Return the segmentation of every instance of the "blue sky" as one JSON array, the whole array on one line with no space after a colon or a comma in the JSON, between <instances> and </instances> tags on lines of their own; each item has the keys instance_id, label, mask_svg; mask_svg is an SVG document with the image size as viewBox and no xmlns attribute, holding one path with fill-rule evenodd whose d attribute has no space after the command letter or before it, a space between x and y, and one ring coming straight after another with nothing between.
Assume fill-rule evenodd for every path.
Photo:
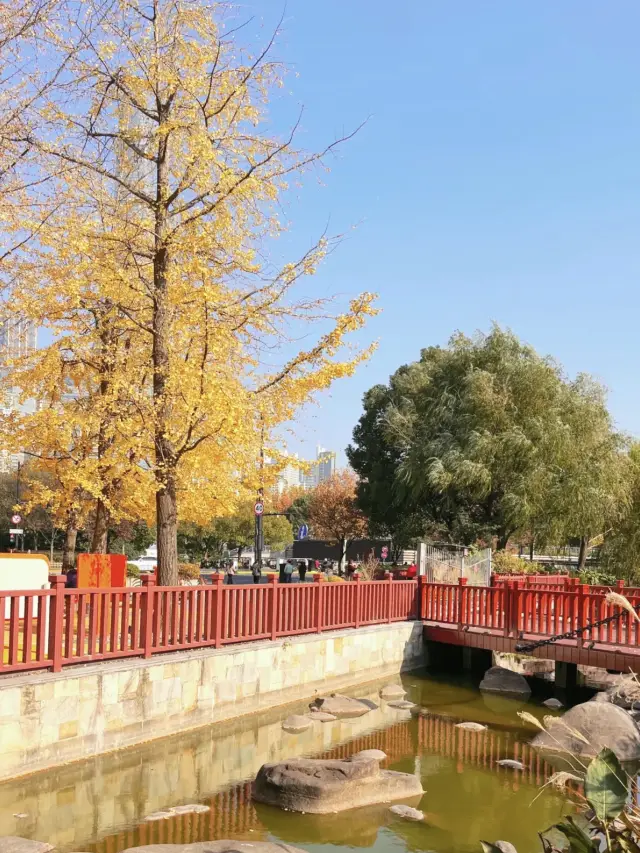
<instances>
[{"instance_id":1,"label":"blue sky","mask_svg":"<svg viewBox=\"0 0 640 853\"><path fill-rule=\"evenodd\" d=\"M360 414L362 392L417 356L422 346L445 343L453 331L487 330L493 320L509 327L541 352L553 354L571 374L587 370L610 388L610 406L619 428L640 435L640 405L637 376L640 359L640 98L640 4L633 0L608 3L577 0L518 2L511 0L399 0L392 4L378 0L288 0L276 54L294 68L287 102L275 107L276 123L302 103L305 109L300 140L309 148L317 147L368 119L366 126L330 161L331 169L322 186L312 179L296 196L289 211L293 227L285 248L306 246L328 223L331 231L349 235L312 281L317 292L351 294L367 289L378 292L380 312L360 340L378 339L380 348L354 378L340 382L298 421L292 448L312 455L315 443L342 451ZM242 8L264 21L265 32L276 23L284 6L280 0L255 0Z\"/></svg>"}]
</instances>

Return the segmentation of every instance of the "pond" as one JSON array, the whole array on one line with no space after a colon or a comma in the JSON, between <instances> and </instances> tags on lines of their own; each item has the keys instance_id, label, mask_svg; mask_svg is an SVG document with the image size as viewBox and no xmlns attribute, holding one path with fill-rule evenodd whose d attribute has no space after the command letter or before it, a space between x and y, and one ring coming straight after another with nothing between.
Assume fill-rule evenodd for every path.
<instances>
[{"instance_id":1,"label":"pond","mask_svg":"<svg viewBox=\"0 0 640 853\"><path fill-rule=\"evenodd\" d=\"M380 853L402 853L410 850L449 853L480 850L479 840L509 840L520 853L541 853L537 833L555 822L572 807L561 795L543 785L553 770L527 744L534 732L516 716L521 703L501 697L483 697L472 681L414 673L401 676L410 700L429 708L430 715L414 719L405 712L383 706L356 720L317 723L299 736L282 732L281 721L289 713L305 711L304 703L270 711L12 781L0 784L0 835L20 835L52 843L61 852L113 853L144 843L179 843L230 838L251 841L281 841L317 853L340 853L348 848L365 847ZM413 824L389 814L388 805L325 816L298 815L251 803L251 782L262 763L300 756L344 757L369 747L383 750L388 757L384 767L420 775L425 793L420 808L427 814L425 823ZM189 803L209 805L210 811L150 822L144 819L154 811ZM371 683L345 693L377 700L381 683ZM479 733L455 728L458 721L484 722L489 730ZM524 772L501 767L497 761L512 757L524 763ZM538 716L548 713L533 700L526 709Z\"/></svg>"}]
</instances>

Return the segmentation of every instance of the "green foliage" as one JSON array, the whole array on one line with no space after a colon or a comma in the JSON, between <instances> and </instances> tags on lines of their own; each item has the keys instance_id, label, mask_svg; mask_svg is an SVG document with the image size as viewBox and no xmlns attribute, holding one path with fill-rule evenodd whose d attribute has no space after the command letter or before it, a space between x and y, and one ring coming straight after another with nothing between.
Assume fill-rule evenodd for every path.
<instances>
[{"instance_id":1,"label":"green foliage","mask_svg":"<svg viewBox=\"0 0 640 853\"><path fill-rule=\"evenodd\" d=\"M624 513L614 528L605 535L604 542L601 552L602 565L612 574L624 578L630 583L640 581L640 443L636 442L630 448L628 460L629 499L624 509Z\"/></svg>"},{"instance_id":2,"label":"green foliage","mask_svg":"<svg viewBox=\"0 0 640 853\"><path fill-rule=\"evenodd\" d=\"M179 563L178 568L178 575L181 580L198 580L200 577L200 569L198 564L192 563Z\"/></svg>"},{"instance_id":3,"label":"green foliage","mask_svg":"<svg viewBox=\"0 0 640 853\"><path fill-rule=\"evenodd\" d=\"M571 815L564 820L553 827L564 836L567 840L570 853L599 853L599 845L596 840L591 838L589 834L583 830Z\"/></svg>"},{"instance_id":4,"label":"green foliage","mask_svg":"<svg viewBox=\"0 0 640 853\"><path fill-rule=\"evenodd\" d=\"M253 546L255 534L255 517L252 503L243 505L235 515L217 519L213 522L212 527L220 541L225 542L228 548L239 550ZM268 516L263 518L263 531L265 544L274 550L281 550L293 541L293 532L291 524L288 519L283 516Z\"/></svg>"},{"instance_id":5,"label":"green foliage","mask_svg":"<svg viewBox=\"0 0 640 853\"><path fill-rule=\"evenodd\" d=\"M580 582L583 584L593 585L614 586L616 581L616 577L610 573L596 568L591 568L583 570L579 575Z\"/></svg>"},{"instance_id":6,"label":"green foliage","mask_svg":"<svg viewBox=\"0 0 640 853\"><path fill-rule=\"evenodd\" d=\"M522 559L516 555L507 551L503 550L494 552L492 556L492 571L498 574L513 574L540 573L540 567L537 563Z\"/></svg>"},{"instance_id":7,"label":"green foliage","mask_svg":"<svg viewBox=\"0 0 640 853\"><path fill-rule=\"evenodd\" d=\"M140 571L137 565L128 562L126 565L126 573L127 577L134 578L140 578Z\"/></svg>"},{"instance_id":8,"label":"green foliage","mask_svg":"<svg viewBox=\"0 0 640 853\"><path fill-rule=\"evenodd\" d=\"M556 362L540 356L511 333L495 326L488 335L453 335L447 348L431 347L423 350L419 361L399 368L386 386L375 386L364 396L364 410L346 455L361 479L359 503L376 528L435 537L468 544L496 539L501 550L513 534L535 531L536 541L599 534L618 517L625 495L623 440L613 431L603 388L584 376L569 382Z\"/></svg>"},{"instance_id":9,"label":"green foliage","mask_svg":"<svg viewBox=\"0 0 640 853\"><path fill-rule=\"evenodd\" d=\"M625 808L628 796L628 780L625 772L613 751L604 747L589 764L585 777L585 795L598 820L605 821L617 818Z\"/></svg>"},{"instance_id":10,"label":"green foliage","mask_svg":"<svg viewBox=\"0 0 640 853\"><path fill-rule=\"evenodd\" d=\"M291 505L286 511L286 517L293 528L299 527L303 524L309 525L309 507L311 499L311 493L307 492L294 500Z\"/></svg>"}]
</instances>

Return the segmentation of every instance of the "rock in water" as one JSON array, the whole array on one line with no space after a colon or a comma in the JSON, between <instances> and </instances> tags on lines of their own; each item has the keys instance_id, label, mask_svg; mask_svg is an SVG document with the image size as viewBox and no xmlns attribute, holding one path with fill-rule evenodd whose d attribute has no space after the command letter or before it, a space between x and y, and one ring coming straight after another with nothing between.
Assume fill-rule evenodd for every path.
<instances>
[{"instance_id":1,"label":"rock in water","mask_svg":"<svg viewBox=\"0 0 640 853\"><path fill-rule=\"evenodd\" d=\"M394 708L404 710L409 710L413 708L415 703L413 703L407 700L395 700L387 702L387 706Z\"/></svg>"},{"instance_id":2,"label":"rock in water","mask_svg":"<svg viewBox=\"0 0 640 853\"><path fill-rule=\"evenodd\" d=\"M362 698L358 700L359 702L367 707L371 710L377 710L379 707L379 705L369 699Z\"/></svg>"},{"instance_id":3,"label":"rock in water","mask_svg":"<svg viewBox=\"0 0 640 853\"><path fill-rule=\"evenodd\" d=\"M406 690L401 685L395 684L389 684L380 689L380 696L383 700L402 699L406 694Z\"/></svg>"},{"instance_id":4,"label":"rock in water","mask_svg":"<svg viewBox=\"0 0 640 853\"><path fill-rule=\"evenodd\" d=\"M337 720L337 718L335 715L324 712L318 708L312 707L309 713L309 718L313 721L327 722L331 722Z\"/></svg>"},{"instance_id":5,"label":"rock in water","mask_svg":"<svg viewBox=\"0 0 640 853\"><path fill-rule=\"evenodd\" d=\"M509 842L499 840L495 842L495 847L503 853L517 853L517 851L513 844Z\"/></svg>"},{"instance_id":6,"label":"rock in water","mask_svg":"<svg viewBox=\"0 0 640 853\"><path fill-rule=\"evenodd\" d=\"M377 760L371 759L352 758L343 760L331 759L299 759L273 764L266 764L261 767L253 785L253 798L257 801L292 811L313 814L326 814L378 803L421 796L423 792L420 781L411 774L382 770Z\"/></svg>"},{"instance_id":7,"label":"rock in water","mask_svg":"<svg viewBox=\"0 0 640 853\"><path fill-rule=\"evenodd\" d=\"M541 703L546 707L552 709L560 709L564 707L563 703L556 698L550 698Z\"/></svg>"},{"instance_id":8,"label":"rock in water","mask_svg":"<svg viewBox=\"0 0 640 853\"><path fill-rule=\"evenodd\" d=\"M282 729L288 733L297 734L307 730L312 725L312 721L309 716L295 715L291 715L284 720L282 724Z\"/></svg>"},{"instance_id":9,"label":"rock in water","mask_svg":"<svg viewBox=\"0 0 640 853\"><path fill-rule=\"evenodd\" d=\"M530 696L531 690L525 678L520 674L499 666L495 666L487 670L482 681L479 686L481 691L492 693L498 693L521 698Z\"/></svg>"},{"instance_id":10,"label":"rock in water","mask_svg":"<svg viewBox=\"0 0 640 853\"><path fill-rule=\"evenodd\" d=\"M378 761L386 760L387 756L383 751L376 749L367 749L357 753L352 756L353 759L372 759Z\"/></svg>"},{"instance_id":11,"label":"rock in water","mask_svg":"<svg viewBox=\"0 0 640 853\"><path fill-rule=\"evenodd\" d=\"M510 759L504 759L497 762L498 765L516 770L522 771L525 769L523 764L519 761Z\"/></svg>"},{"instance_id":12,"label":"rock in water","mask_svg":"<svg viewBox=\"0 0 640 853\"><path fill-rule=\"evenodd\" d=\"M463 722L455 725L455 727L465 730L477 732L486 731L488 726L474 722Z\"/></svg>"},{"instance_id":13,"label":"rock in water","mask_svg":"<svg viewBox=\"0 0 640 853\"><path fill-rule=\"evenodd\" d=\"M23 838L15 836L0 836L0 853L46 853L54 849L53 845L43 842Z\"/></svg>"},{"instance_id":14,"label":"rock in water","mask_svg":"<svg viewBox=\"0 0 640 853\"><path fill-rule=\"evenodd\" d=\"M205 813L210 811L210 807L203 804L187 804L179 806L173 807L169 809L170 813L177 815L190 814Z\"/></svg>"},{"instance_id":15,"label":"rock in water","mask_svg":"<svg viewBox=\"0 0 640 853\"><path fill-rule=\"evenodd\" d=\"M395 805L390 808L391 812L396 815L405 819L416 821L420 821L424 820L424 814L420 810L404 805Z\"/></svg>"},{"instance_id":16,"label":"rock in water","mask_svg":"<svg viewBox=\"0 0 640 853\"><path fill-rule=\"evenodd\" d=\"M578 756L593 757L604 747L610 748L621 761L632 761L640 758L640 732L633 718L624 710L614 704L590 701L573 707L562 716L549 721L548 731L539 733L532 741L533 746L547 752L568 752ZM571 730L577 731L583 738L574 735Z\"/></svg>"},{"instance_id":17,"label":"rock in water","mask_svg":"<svg viewBox=\"0 0 640 853\"><path fill-rule=\"evenodd\" d=\"M200 842L188 844L170 844L144 845L127 849L124 853L306 853L302 849L283 843L259 842L248 842L232 840L221 840L219 841Z\"/></svg>"},{"instance_id":18,"label":"rock in water","mask_svg":"<svg viewBox=\"0 0 640 853\"><path fill-rule=\"evenodd\" d=\"M371 709L356 699L338 694L333 694L328 697L320 697L316 699L312 705L326 713L332 714L338 718L353 718L361 716L369 712Z\"/></svg>"}]
</instances>

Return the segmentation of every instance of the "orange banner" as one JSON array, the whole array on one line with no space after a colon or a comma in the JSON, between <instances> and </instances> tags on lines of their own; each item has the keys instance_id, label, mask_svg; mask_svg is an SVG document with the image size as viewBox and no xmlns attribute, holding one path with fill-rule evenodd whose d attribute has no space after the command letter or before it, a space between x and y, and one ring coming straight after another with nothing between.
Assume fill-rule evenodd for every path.
<instances>
[{"instance_id":1,"label":"orange banner","mask_svg":"<svg viewBox=\"0 0 640 853\"><path fill-rule=\"evenodd\" d=\"M118 588L126 586L126 556L119 554L86 554L78 554L77 563L78 578L77 583L79 589L96 588Z\"/></svg>"}]
</instances>

